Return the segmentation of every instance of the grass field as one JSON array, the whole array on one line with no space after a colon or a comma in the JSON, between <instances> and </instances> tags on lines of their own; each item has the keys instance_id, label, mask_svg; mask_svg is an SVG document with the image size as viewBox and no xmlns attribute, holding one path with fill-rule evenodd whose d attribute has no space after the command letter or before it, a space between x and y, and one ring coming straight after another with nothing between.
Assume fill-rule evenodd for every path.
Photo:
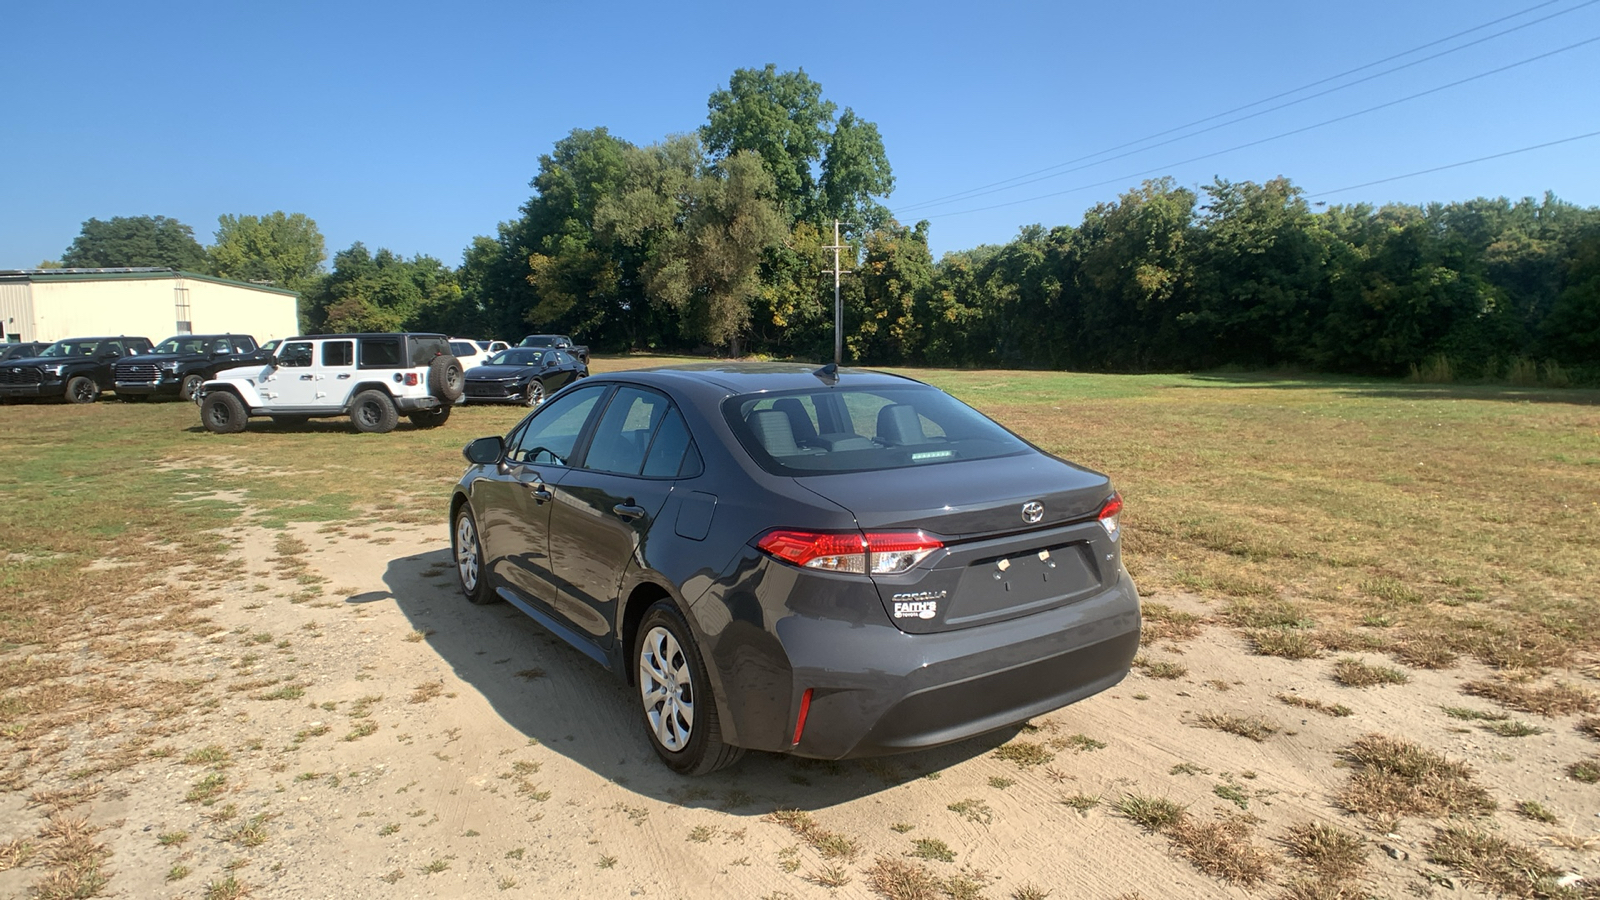
<instances>
[{"instance_id":1,"label":"grass field","mask_svg":"<svg viewBox=\"0 0 1600 900\"><path fill-rule=\"evenodd\" d=\"M1178 593L1200 598L1211 619L1241 630L1257 653L1294 659L1356 651L1384 651L1406 666L1434 669L1468 656L1505 670L1593 667L1600 602L1600 392L1416 386L1387 381L1199 375L1114 376L1027 372L917 370L906 373L946 389L1052 453L1110 474L1126 497L1127 562L1147 598L1148 633L1156 639L1194 628L1193 617L1164 603ZM473 437L507 431L523 410L463 408L441 429L359 436L341 419L290 428L255 421L244 435L216 436L202 431L193 405L106 403L89 406L10 406L0 409L7 444L0 482L0 744L5 751L0 791L20 792L50 772L79 785L131 766L150 753L151 736L131 733L117 751L86 760L71 753L68 736L121 712L144 711L156 722L183 710L194 685L163 671L179 634L210 635L208 588L238 580L224 528L242 523L277 530L294 521L376 530L388 525L432 523L443 533L447 491L463 466L459 448ZM62 896L90 896L101 857L84 836L80 853L52 863ZM596 371L652 363L652 359L596 359ZM297 583L302 601L322 595L318 579ZM1371 666L1347 672L1351 679L1394 677ZM295 541L287 536L276 552L292 568Z\"/></svg>"}]
</instances>

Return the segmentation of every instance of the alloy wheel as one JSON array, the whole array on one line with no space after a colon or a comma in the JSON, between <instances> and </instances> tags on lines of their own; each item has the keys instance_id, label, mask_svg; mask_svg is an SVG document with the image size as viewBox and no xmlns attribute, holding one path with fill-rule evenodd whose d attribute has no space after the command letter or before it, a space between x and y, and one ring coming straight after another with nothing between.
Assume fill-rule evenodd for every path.
<instances>
[{"instance_id":1,"label":"alloy wheel","mask_svg":"<svg viewBox=\"0 0 1600 900\"><path fill-rule=\"evenodd\" d=\"M470 515L459 515L456 531L456 559L459 576L464 590L469 594L476 590L479 576L478 542L474 524Z\"/></svg>"},{"instance_id":2,"label":"alloy wheel","mask_svg":"<svg viewBox=\"0 0 1600 900\"><path fill-rule=\"evenodd\" d=\"M642 642L639 663L639 685L645 713L655 737L665 749L674 752L681 751L687 746L692 735L694 722L694 693L690 663L676 639L667 628L658 626L652 629Z\"/></svg>"}]
</instances>

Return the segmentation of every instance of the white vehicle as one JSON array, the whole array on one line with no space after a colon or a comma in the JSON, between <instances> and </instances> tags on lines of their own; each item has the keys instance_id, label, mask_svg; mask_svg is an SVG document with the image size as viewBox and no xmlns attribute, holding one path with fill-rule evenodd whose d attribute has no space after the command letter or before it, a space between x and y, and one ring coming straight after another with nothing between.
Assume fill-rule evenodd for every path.
<instances>
[{"instance_id":1,"label":"white vehicle","mask_svg":"<svg viewBox=\"0 0 1600 900\"><path fill-rule=\"evenodd\" d=\"M488 357L510 347L505 341L496 341L451 337L449 343L451 351L461 362L464 369L484 363Z\"/></svg>"},{"instance_id":2,"label":"white vehicle","mask_svg":"<svg viewBox=\"0 0 1600 900\"><path fill-rule=\"evenodd\" d=\"M357 432L382 433L393 430L402 414L418 427L429 428L444 424L464 388L463 369L443 334L390 333L303 336L285 339L268 362L224 370L197 392L203 427L215 433L235 433L245 430L249 417L266 416L280 423L302 423L310 418L349 416Z\"/></svg>"}]
</instances>

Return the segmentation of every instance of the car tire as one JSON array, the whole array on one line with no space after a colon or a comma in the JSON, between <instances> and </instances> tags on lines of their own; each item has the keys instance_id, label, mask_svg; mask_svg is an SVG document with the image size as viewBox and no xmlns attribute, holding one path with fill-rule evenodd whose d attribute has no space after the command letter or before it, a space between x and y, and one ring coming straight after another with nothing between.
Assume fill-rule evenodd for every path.
<instances>
[{"instance_id":1,"label":"car tire","mask_svg":"<svg viewBox=\"0 0 1600 900\"><path fill-rule=\"evenodd\" d=\"M445 403L453 403L462 396L464 388L464 376L460 362L455 356L443 355L435 358L430 365L427 378L429 393Z\"/></svg>"},{"instance_id":2,"label":"car tire","mask_svg":"<svg viewBox=\"0 0 1600 900\"><path fill-rule=\"evenodd\" d=\"M70 378L66 383L64 396L68 403L79 404L94 403L100 397L100 390L93 378L81 375Z\"/></svg>"},{"instance_id":3,"label":"car tire","mask_svg":"<svg viewBox=\"0 0 1600 900\"><path fill-rule=\"evenodd\" d=\"M415 427L422 429L430 429L444 425L449 419L451 412L451 405L442 405L435 409L410 414L408 418Z\"/></svg>"},{"instance_id":4,"label":"car tire","mask_svg":"<svg viewBox=\"0 0 1600 900\"><path fill-rule=\"evenodd\" d=\"M246 429L248 415L243 403L236 395L226 390L219 390L207 394L201 405L201 418L203 426L209 431L219 434L239 433Z\"/></svg>"},{"instance_id":5,"label":"car tire","mask_svg":"<svg viewBox=\"0 0 1600 900\"><path fill-rule=\"evenodd\" d=\"M692 776L708 774L731 765L742 757L745 750L723 743L713 694L704 664L687 623L673 602L661 600L648 609L639 625L632 660L636 664L641 718L649 742L663 762L676 773Z\"/></svg>"},{"instance_id":6,"label":"car tire","mask_svg":"<svg viewBox=\"0 0 1600 900\"><path fill-rule=\"evenodd\" d=\"M459 583L466 598L475 605L486 605L494 602L499 598L488 589L481 541L474 517L469 506L464 503L457 512L452 534L452 557L455 562Z\"/></svg>"},{"instance_id":7,"label":"car tire","mask_svg":"<svg viewBox=\"0 0 1600 900\"><path fill-rule=\"evenodd\" d=\"M350 418L355 429L362 433L386 433L391 431L398 425L398 413L392 398L382 390L370 389L358 393L351 403Z\"/></svg>"},{"instance_id":8,"label":"car tire","mask_svg":"<svg viewBox=\"0 0 1600 900\"><path fill-rule=\"evenodd\" d=\"M542 382L536 378L531 380L524 393L523 400L523 405L532 408L541 405L544 401L544 390Z\"/></svg>"},{"instance_id":9,"label":"car tire","mask_svg":"<svg viewBox=\"0 0 1600 900\"><path fill-rule=\"evenodd\" d=\"M195 395L200 389L204 383L204 379L198 374L190 374L183 378L181 384L179 394L179 399L183 401L192 401Z\"/></svg>"}]
</instances>

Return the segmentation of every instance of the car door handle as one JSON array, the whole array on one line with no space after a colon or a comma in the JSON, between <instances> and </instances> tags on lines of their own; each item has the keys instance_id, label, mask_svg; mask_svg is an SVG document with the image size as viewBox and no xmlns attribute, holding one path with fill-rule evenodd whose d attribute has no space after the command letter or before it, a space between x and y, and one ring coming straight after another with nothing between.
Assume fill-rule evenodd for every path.
<instances>
[{"instance_id":1,"label":"car door handle","mask_svg":"<svg viewBox=\"0 0 1600 900\"><path fill-rule=\"evenodd\" d=\"M620 517L624 519L631 520L646 516L646 510L639 506L624 503L613 506L613 512Z\"/></svg>"},{"instance_id":2,"label":"car door handle","mask_svg":"<svg viewBox=\"0 0 1600 900\"><path fill-rule=\"evenodd\" d=\"M552 499L552 493L541 483L535 483L527 485L535 501L541 504Z\"/></svg>"},{"instance_id":3,"label":"car door handle","mask_svg":"<svg viewBox=\"0 0 1600 900\"><path fill-rule=\"evenodd\" d=\"M301 375L299 380L306 381L310 381L314 380L312 375L306 374L308 375Z\"/></svg>"}]
</instances>

